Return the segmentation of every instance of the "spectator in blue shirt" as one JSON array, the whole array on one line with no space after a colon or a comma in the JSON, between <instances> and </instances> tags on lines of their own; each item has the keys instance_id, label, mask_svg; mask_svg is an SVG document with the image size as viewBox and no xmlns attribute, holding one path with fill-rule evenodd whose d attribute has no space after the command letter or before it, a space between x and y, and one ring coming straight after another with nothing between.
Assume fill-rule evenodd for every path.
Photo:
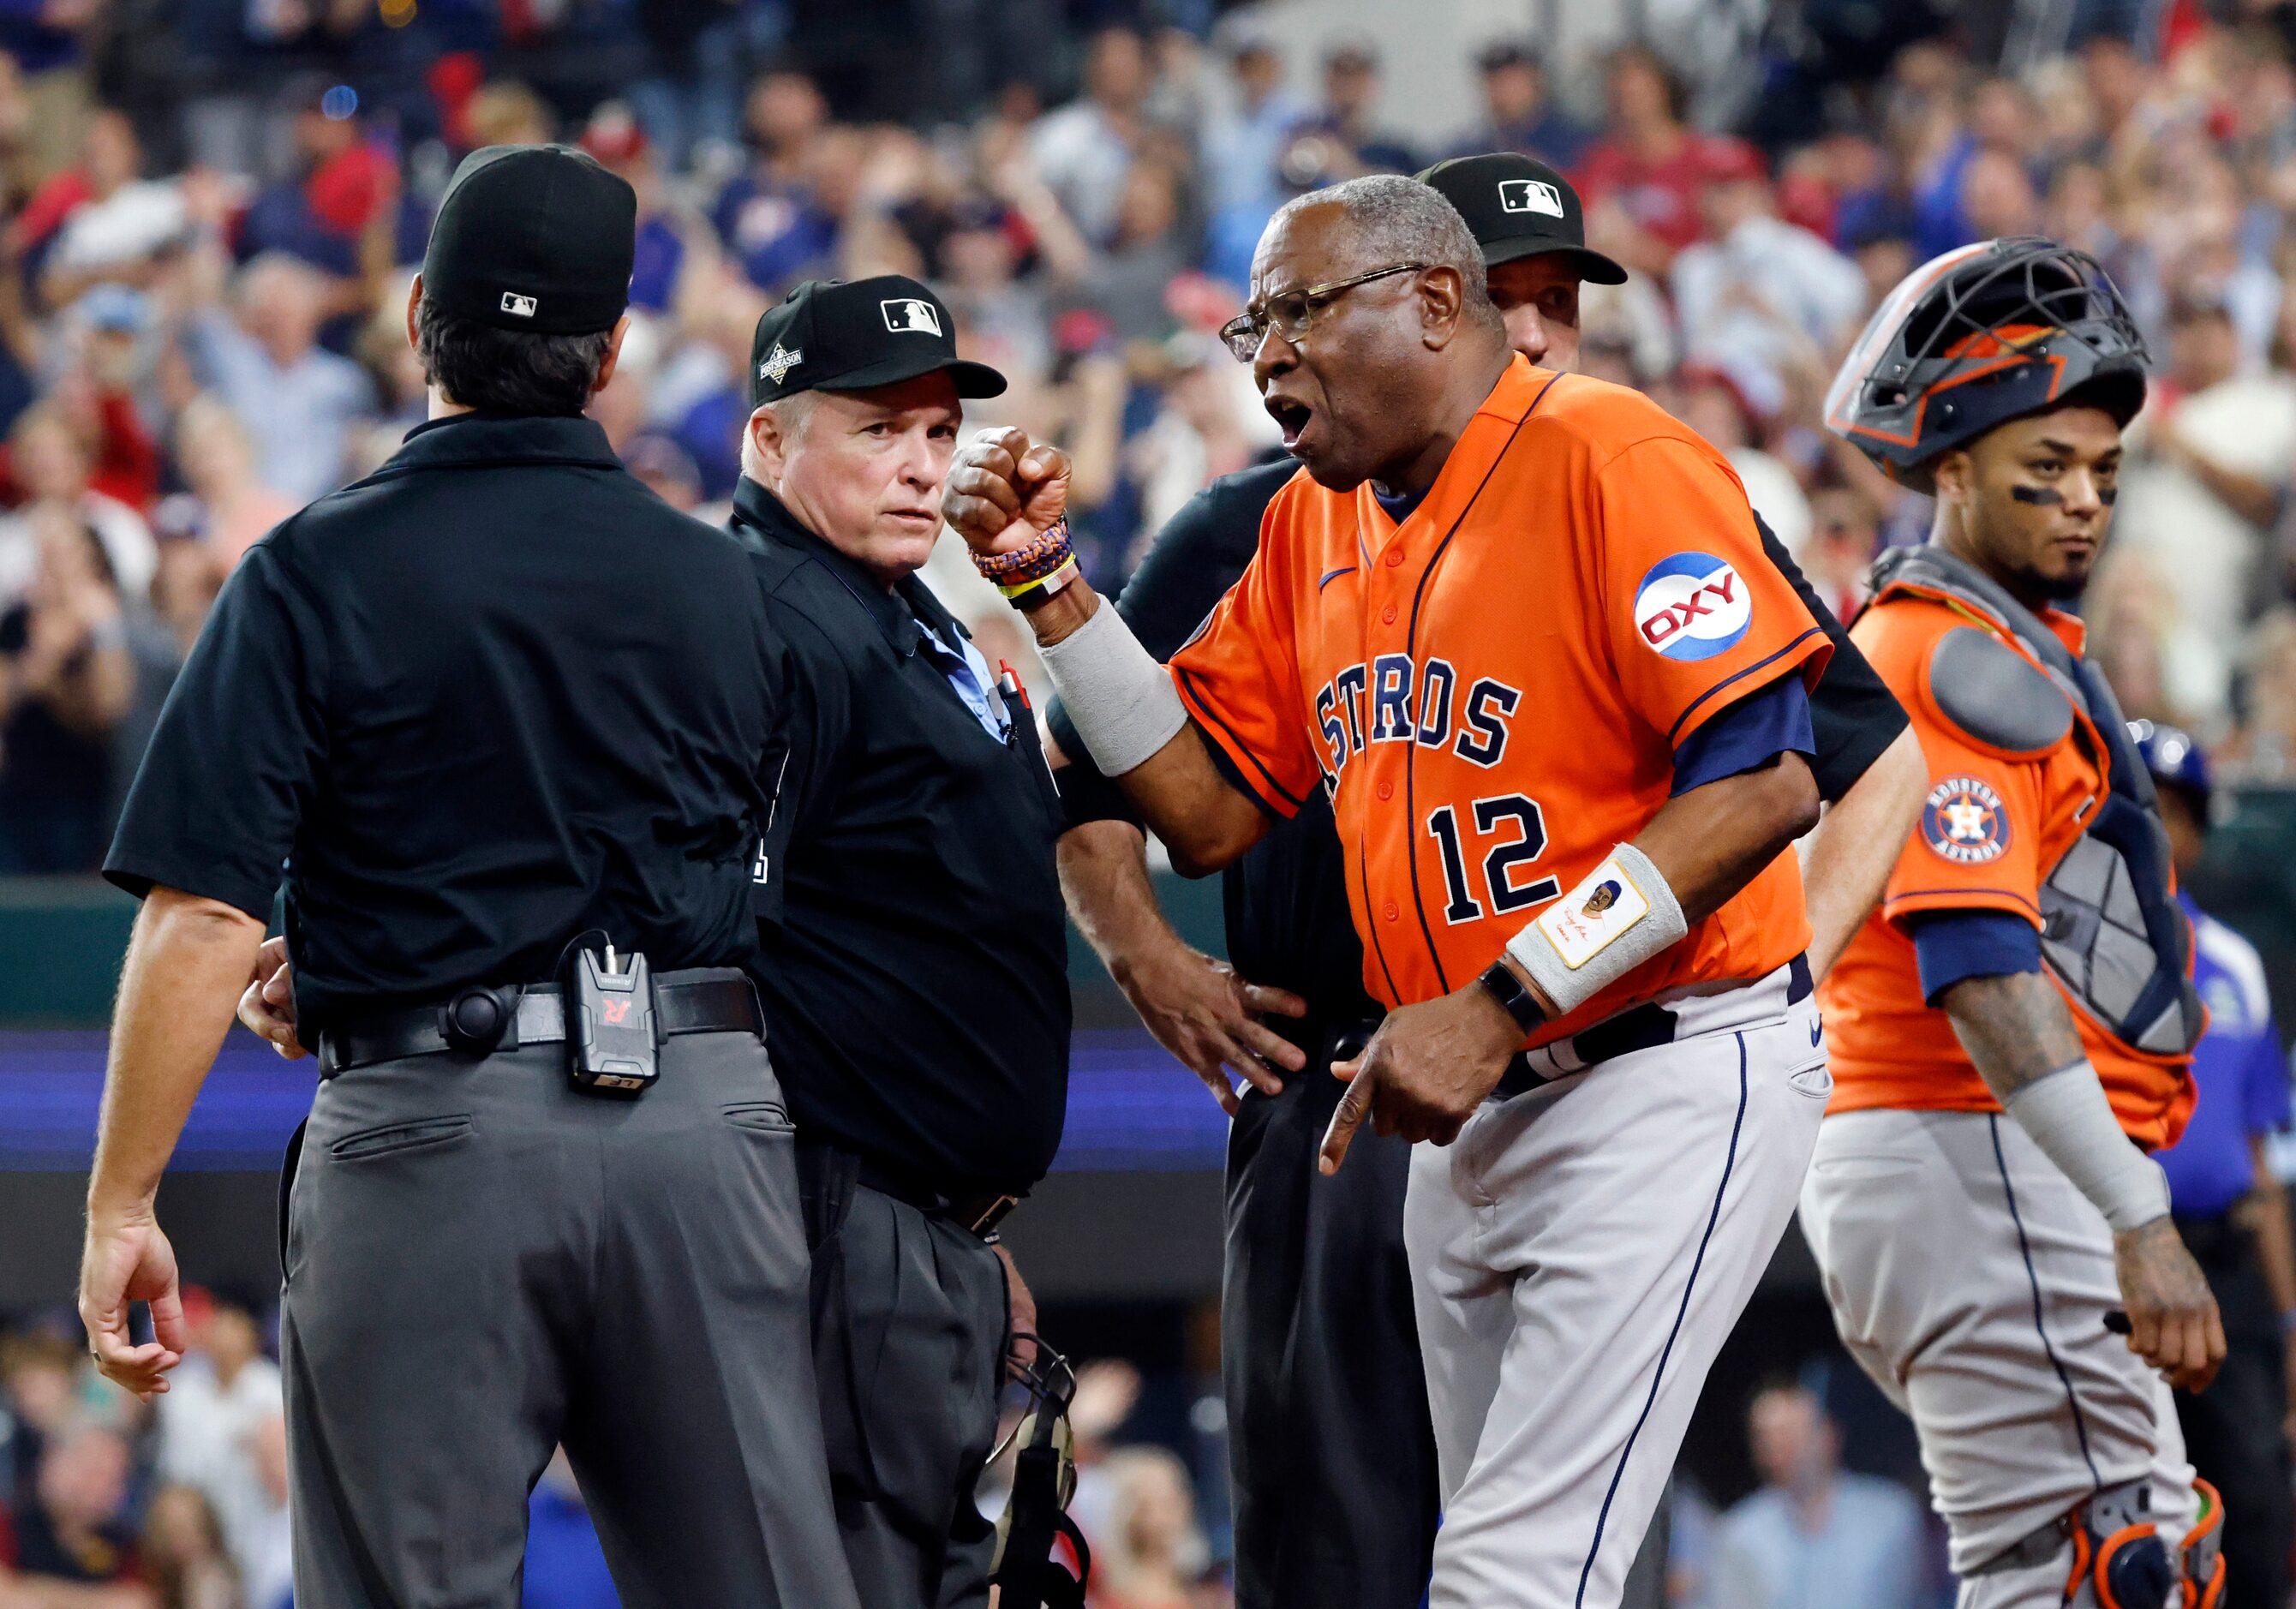
<instances>
[{"instance_id":1,"label":"spectator in blue shirt","mask_svg":"<svg viewBox=\"0 0 2296 1609\"><path fill-rule=\"evenodd\" d=\"M1575 168L1593 143L1593 131L1549 103L1544 61L1533 46L1521 39L1503 38L1484 46L1475 60L1488 113L1484 126L1457 145L1453 154L1466 155L1506 151L1534 156L1566 171Z\"/></svg>"},{"instance_id":2,"label":"spectator in blue shirt","mask_svg":"<svg viewBox=\"0 0 2296 1609\"><path fill-rule=\"evenodd\" d=\"M1302 193L1372 172L1414 173L1423 165L1415 152L1379 122L1380 62L1374 47L1365 40L1350 38L1332 46L1324 58L1324 99L1321 106L1294 127L1277 166L1288 194Z\"/></svg>"},{"instance_id":3,"label":"spectator in blue shirt","mask_svg":"<svg viewBox=\"0 0 2296 1609\"><path fill-rule=\"evenodd\" d=\"M2229 1351L2214 1383L2203 1394L2176 1393L2189 1455L2198 1474L2216 1486L2224 1502L2227 1605L2286 1605L2291 1595L2291 1556L2296 1546L2288 1424L2296 1359L2296 1264L2284 1193L2264 1159L2265 1137L2291 1122L2291 1070L2270 1007L2262 961L2251 943L2202 911L2185 891L2178 894L2195 933L2194 983L2210 1010L2210 1023L2194 1058L2198 1104L2178 1144L2159 1154L2169 1178L2177 1227L2206 1274L2222 1314ZM2210 779L2204 759L2187 735L2175 729L2139 720L2131 728L2154 779L2180 882L2189 880L2205 851Z\"/></svg>"},{"instance_id":4,"label":"spectator in blue shirt","mask_svg":"<svg viewBox=\"0 0 2296 1609\"><path fill-rule=\"evenodd\" d=\"M1765 1484L1720 1518L1713 1540L1712 1574L1705 1601L1710 1609L1829 1609L1854 1604L1859 1609L1915 1609L1924 1601L1922 1509L1910 1493L1892 1482L1840 1469L1838 1433L1814 1391L1790 1382L1758 1392L1748 1412L1751 1457Z\"/></svg>"},{"instance_id":5,"label":"spectator in blue shirt","mask_svg":"<svg viewBox=\"0 0 2296 1609\"><path fill-rule=\"evenodd\" d=\"M839 222L818 201L812 180L810 162L827 119L827 105L811 79L800 73L783 70L767 74L751 91L747 120L758 149L751 165L726 185L713 208L713 221L726 246L751 283L775 296L831 265L838 242Z\"/></svg>"},{"instance_id":6,"label":"spectator in blue shirt","mask_svg":"<svg viewBox=\"0 0 2296 1609\"><path fill-rule=\"evenodd\" d=\"M637 196L638 214L629 306L652 314L665 314L671 310L686 255L685 240L666 206L662 180L647 137L628 105L607 101L594 111L580 140L581 149L631 184Z\"/></svg>"}]
</instances>

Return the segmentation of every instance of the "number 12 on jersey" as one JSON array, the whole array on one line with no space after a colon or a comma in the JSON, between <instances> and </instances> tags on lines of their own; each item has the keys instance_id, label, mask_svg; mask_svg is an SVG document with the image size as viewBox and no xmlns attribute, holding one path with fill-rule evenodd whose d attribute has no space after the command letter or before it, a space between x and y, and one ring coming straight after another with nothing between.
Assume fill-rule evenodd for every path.
<instances>
[{"instance_id":1,"label":"number 12 on jersey","mask_svg":"<svg viewBox=\"0 0 2296 1609\"><path fill-rule=\"evenodd\" d=\"M1539 804L1519 793L1476 799L1468 807L1475 835L1482 839L1512 825L1512 833L1484 853L1480 874L1488 907L1478 899L1472 882L1455 807L1447 803L1433 809L1427 817L1427 830L1439 846L1448 898L1443 915L1450 925L1517 911L1557 897L1561 891L1558 879L1546 875L1518 886L1513 880L1515 869L1538 859L1548 842Z\"/></svg>"}]
</instances>

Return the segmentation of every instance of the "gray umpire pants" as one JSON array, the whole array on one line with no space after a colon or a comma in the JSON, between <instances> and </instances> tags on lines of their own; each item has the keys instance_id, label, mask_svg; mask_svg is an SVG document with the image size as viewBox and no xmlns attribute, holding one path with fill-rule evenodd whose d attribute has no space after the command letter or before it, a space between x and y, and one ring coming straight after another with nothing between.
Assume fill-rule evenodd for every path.
<instances>
[{"instance_id":1,"label":"gray umpire pants","mask_svg":"<svg viewBox=\"0 0 2296 1609\"><path fill-rule=\"evenodd\" d=\"M955 1223L859 1182L859 1159L834 1147L808 1144L800 1153L805 1209L813 1248L813 1344L836 1520L854 1579L866 1609L986 1609L995 1531L974 1501L974 1490L995 1441L1010 1315L1004 1266L989 1245Z\"/></svg>"},{"instance_id":2,"label":"gray umpire pants","mask_svg":"<svg viewBox=\"0 0 2296 1609\"><path fill-rule=\"evenodd\" d=\"M559 1442L565 1444L627 1609L857 1609L831 1504L808 1338L808 1269L787 1112L762 1044L733 1032L681 1036L663 1044L660 1083L636 1102L586 1096L570 1087L563 1045L536 1046L472 1061L437 1055L355 1069L321 1084L284 1200L283 1329L298 1609L517 1609L530 1490Z\"/></svg>"}]
</instances>

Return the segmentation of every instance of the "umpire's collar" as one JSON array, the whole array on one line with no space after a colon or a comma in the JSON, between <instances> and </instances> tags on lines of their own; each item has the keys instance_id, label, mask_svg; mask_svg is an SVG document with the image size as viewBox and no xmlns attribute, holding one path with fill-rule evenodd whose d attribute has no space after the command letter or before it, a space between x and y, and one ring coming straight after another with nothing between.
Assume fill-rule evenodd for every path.
<instances>
[{"instance_id":1,"label":"umpire's collar","mask_svg":"<svg viewBox=\"0 0 2296 1609\"><path fill-rule=\"evenodd\" d=\"M463 412L415 425L385 467L395 469L551 463L618 469L622 467L600 424L586 416L516 416Z\"/></svg>"},{"instance_id":2,"label":"umpire's collar","mask_svg":"<svg viewBox=\"0 0 2296 1609\"><path fill-rule=\"evenodd\" d=\"M950 642L971 636L916 575L906 576L889 593L868 570L799 521L779 497L746 474L739 480L733 497L734 534L754 545L777 543L814 562L866 611L898 654L906 657L915 653L926 627Z\"/></svg>"}]
</instances>

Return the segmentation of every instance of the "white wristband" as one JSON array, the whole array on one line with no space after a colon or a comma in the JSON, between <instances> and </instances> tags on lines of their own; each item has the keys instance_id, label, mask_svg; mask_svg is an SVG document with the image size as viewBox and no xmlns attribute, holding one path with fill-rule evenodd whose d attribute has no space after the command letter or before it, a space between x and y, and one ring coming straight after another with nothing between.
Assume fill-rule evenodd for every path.
<instances>
[{"instance_id":1,"label":"white wristband","mask_svg":"<svg viewBox=\"0 0 2296 1609\"><path fill-rule=\"evenodd\" d=\"M2005 1110L2103 1216L2114 1232L2134 1228L2168 1214L2171 1205L2163 1169L2128 1139L2117 1120L2091 1063L2083 1059L2014 1091L2004 1103Z\"/></svg>"},{"instance_id":2,"label":"white wristband","mask_svg":"<svg viewBox=\"0 0 2296 1609\"><path fill-rule=\"evenodd\" d=\"M1084 624L1058 643L1041 647L1040 653L1070 717L1102 773L1113 778L1144 764L1181 731L1189 719L1167 669L1147 653L1113 607L1103 600Z\"/></svg>"},{"instance_id":3,"label":"white wristband","mask_svg":"<svg viewBox=\"0 0 2296 1609\"><path fill-rule=\"evenodd\" d=\"M1508 955L1520 963L1559 1014L1566 1014L1612 982L1685 938L1688 925L1677 897L1652 861L1632 844L1622 843L1586 879L1519 932L1506 947Z\"/></svg>"}]
</instances>

